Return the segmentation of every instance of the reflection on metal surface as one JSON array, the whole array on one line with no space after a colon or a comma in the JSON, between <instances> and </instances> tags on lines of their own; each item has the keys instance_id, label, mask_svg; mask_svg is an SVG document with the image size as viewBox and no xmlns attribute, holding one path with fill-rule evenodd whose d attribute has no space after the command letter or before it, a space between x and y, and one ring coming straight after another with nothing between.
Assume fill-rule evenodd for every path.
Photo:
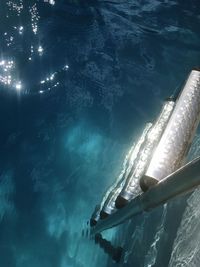
<instances>
[{"instance_id":1,"label":"reflection on metal surface","mask_svg":"<svg viewBox=\"0 0 200 267\"><path fill-rule=\"evenodd\" d=\"M158 183L158 184L151 188L146 192L132 200L126 206L114 213L104 220L100 220L91 230L91 235L94 235L108 229L118 225L122 223L136 215L152 209L167 202L169 200L179 196L187 193L193 190L200 185L200 158L197 158L183 167L179 169Z\"/></svg>"},{"instance_id":2,"label":"reflection on metal surface","mask_svg":"<svg viewBox=\"0 0 200 267\"><path fill-rule=\"evenodd\" d=\"M126 157L124 162L122 171L115 183L113 184L109 190L109 193L104 202L103 206L101 210L101 214L105 215L107 214L111 214L116 210L115 203L116 199L121 191L127 178L128 178L131 172L135 165L136 160L145 141L145 139L148 133L152 126L152 123L147 123L145 128L141 136L135 146L132 147Z\"/></svg>"},{"instance_id":3,"label":"reflection on metal surface","mask_svg":"<svg viewBox=\"0 0 200 267\"><path fill-rule=\"evenodd\" d=\"M133 169L126 181L121 193L120 193L119 197L116 202L117 207L119 208L124 205L126 201L129 201L136 196L141 193L141 189L139 183L139 181L142 176L145 172L146 168L148 165L151 159L152 154L161 137L164 130L168 122L172 112L175 104L173 100L170 100L166 101L158 118L154 125L150 130L147 135L145 139L145 141L139 153L137 158ZM122 203L119 202L124 202Z\"/></svg>"},{"instance_id":4,"label":"reflection on metal surface","mask_svg":"<svg viewBox=\"0 0 200 267\"><path fill-rule=\"evenodd\" d=\"M95 225L99 219L100 217L100 213L106 205L108 204L109 206L108 199L112 198L116 188L119 187L121 182L122 182L123 178L126 174L127 170L131 167L128 165L131 165L134 159L132 153L135 148L135 145L133 145L125 157L125 161L124 159L122 170L119 176L116 181L106 192L101 202L101 204L96 206L94 211L91 217L90 222L91 226ZM107 200L107 204L106 203ZM68 68L68 65L67 66Z\"/></svg>"},{"instance_id":5,"label":"reflection on metal surface","mask_svg":"<svg viewBox=\"0 0 200 267\"><path fill-rule=\"evenodd\" d=\"M149 157L154 154L145 175L141 180L141 186L147 187L148 191L142 194L133 195L137 191L130 182L129 176L125 181L125 185L116 200L116 205L119 200L125 196L130 197L128 202L118 210L114 211L113 202L120 189L118 186L111 196L106 199L104 210L109 216L105 217L104 220L99 220L95 226L91 230L92 235L122 223L133 216L158 206L179 195L188 193L200 184L200 157L194 160L183 167L178 169L183 162L183 160L187 153L195 132L200 120L200 70L192 70L186 83L175 104L172 100L168 100L165 104L161 113L155 124L148 133L144 143L143 150L138 152L138 162L145 160L145 163L134 166L133 177L139 173L138 177L143 173L147 165ZM148 156L142 156L145 149ZM157 183L152 183L152 179L157 180ZM123 194L126 187L126 194Z\"/></svg>"},{"instance_id":6,"label":"reflection on metal surface","mask_svg":"<svg viewBox=\"0 0 200 267\"><path fill-rule=\"evenodd\" d=\"M176 196L187 193L200 184L200 157L181 168L179 168L187 154L195 132L200 120L200 70L196 69L191 71L184 87L175 103L172 99L167 100L164 105L160 115L155 123L142 138L144 139L139 147L138 153L135 155L131 170L127 176L123 175L120 181L109 192L105 201L100 215L100 219L92 229L92 235L124 222L132 216L155 207L162 204ZM115 205L120 209L116 210ZM124 167L128 169L128 164ZM141 189L146 192L142 193ZM122 187L121 193L119 193Z\"/></svg>"},{"instance_id":7,"label":"reflection on metal surface","mask_svg":"<svg viewBox=\"0 0 200 267\"><path fill-rule=\"evenodd\" d=\"M124 183L123 182L122 180L121 183L118 184L118 187L114 188L110 193L106 200L102 209L100 213L100 218L103 219L109 215L116 211L116 209L115 202L118 196L122 189Z\"/></svg>"},{"instance_id":8,"label":"reflection on metal surface","mask_svg":"<svg viewBox=\"0 0 200 267\"><path fill-rule=\"evenodd\" d=\"M180 95L177 101L176 100L176 105L168 124L158 145L153 155L152 159L145 175L142 179L146 182L151 179L155 179L158 181L162 179L174 171L183 164L183 162L186 156L195 132L200 120L200 71L196 70L192 70Z\"/></svg>"}]
</instances>

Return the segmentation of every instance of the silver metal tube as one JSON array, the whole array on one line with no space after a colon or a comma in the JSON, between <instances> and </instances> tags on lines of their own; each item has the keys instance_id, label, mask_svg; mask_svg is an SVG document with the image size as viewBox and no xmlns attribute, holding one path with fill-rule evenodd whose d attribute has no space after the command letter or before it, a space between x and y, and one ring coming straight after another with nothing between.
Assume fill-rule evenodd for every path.
<instances>
[{"instance_id":1,"label":"silver metal tube","mask_svg":"<svg viewBox=\"0 0 200 267\"><path fill-rule=\"evenodd\" d=\"M147 134L145 142L142 149L139 154L134 166L132 172L126 180L125 184L119 196L116 201L116 206L119 208L126 204L126 201L129 201L135 197L140 193L141 193L141 189L139 183L140 178L143 176L149 163L151 159L152 154L161 137L166 126L172 113L175 104L173 100L169 100L167 101L166 101L159 116L154 125Z\"/></svg>"},{"instance_id":2,"label":"silver metal tube","mask_svg":"<svg viewBox=\"0 0 200 267\"><path fill-rule=\"evenodd\" d=\"M110 215L107 219L99 221L95 227L91 228L91 235L99 233L105 230L121 224L132 217L145 211L148 211L156 207L165 203L169 200L179 196L187 193L193 190L200 185L200 157L197 158L176 171L161 181L144 193L132 200L123 208Z\"/></svg>"},{"instance_id":3,"label":"silver metal tube","mask_svg":"<svg viewBox=\"0 0 200 267\"><path fill-rule=\"evenodd\" d=\"M99 220L96 226L92 227L90 233L91 231L91 235L93 235L101 232L105 230L116 226L123 223L123 222L127 220L133 216L143 212L143 209L141 201L139 201L139 198L137 198L133 200L127 205L123 208L118 210L114 213L107 217L107 218L103 220Z\"/></svg>"},{"instance_id":4,"label":"silver metal tube","mask_svg":"<svg viewBox=\"0 0 200 267\"><path fill-rule=\"evenodd\" d=\"M102 219L106 217L115 211L115 201L118 194L120 193L123 186L125 180L134 162L138 155L141 146L144 140L144 136L143 135L146 135L147 131L152 127L152 123L147 123L142 135L139 140L138 143L134 144L129 151L124 160L122 170L119 176L113 185L110 186L104 195L102 200L100 204L96 206L94 211L90 219L90 225L92 226L96 225L96 224L100 218Z\"/></svg>"},{"instance_id":5,"label":"silver metal tube","mask_svg":"<svg viewBox=\"0 0 200 267\"><path fill-rule=\"evenodd\" d=\"M110 194L104 205L100 214L105 214L109 215L116 211L115 202L115 201L117 197L121 191L123 184L120 184L118 188L117 186ZM101 216L100 216L101 218L103 217Z\"/></svg>"},{"instance_id":6,"label":"silver metal tube","mask_svg":"<svg viewBox=\"0 0 200 267\"><path fill-rule=\"evenodd\" d=\"M102 206L101 204L101 210L100 214L101 218L105 218L108 214L112 214L116 209L115 205L115 201L117 197L121 191L128 176L135 163L136 160L140 152L141 148L145 141L145 139L148 133L152 126L152 123L147 123L144 130L137 143L131 149L126 157L124 162L122 171L115 183L111 186L107 192L106 196L106 200L104 197L104 201Z\"/></svg>"},{"instance_id":7,"label":"silver metal tube","mask_svg":"<svg viewBox=\"0 0 200 267\"><path fill-rule=\"evenodd\" d=\"M200 185L200 157L198 157L184 166L180 168L159 182L158 184L142 195L141 202L142 200L144 210L147 211L157 206L167 202L169 200L177 196L179 196L187 193L193 190L199 185Z\"/></svg>"},{"instance_id":8,"label":"silver metal tube","mask_svg":"<svg viewBox=\"0 0 200 267\"><path fill-rule=\"evenodd\" d=\"M158 145L154 153L148 168L146 172L144 177L140 181L141 186L144 190L149 188L148 184L153 182L151 180L159 181L174 171L182 165L185 158L190 147L195 132L200 120L200 71L196 70L192 70L180 95L176 103L176 105L164 132Z\"/></svg>"}]
</instances>

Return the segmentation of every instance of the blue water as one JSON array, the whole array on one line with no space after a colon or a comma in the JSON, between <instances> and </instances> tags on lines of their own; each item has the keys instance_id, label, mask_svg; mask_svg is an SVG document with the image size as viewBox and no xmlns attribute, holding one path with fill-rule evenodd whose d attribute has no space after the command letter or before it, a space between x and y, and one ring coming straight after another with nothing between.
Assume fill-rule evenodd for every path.
<instances>
[{"instance_id":1,"label":"blue water","mask_svg":"<svg viewBox=\"0 0 200 267\"><path fill-rule=\"evenodd\" d=\"M125 1L39 0L1 0L0 5L0 175L0 267L111 267L116 265L94 242L80 235L94 207L100 200L106 189L118 176L126 153L140 133L147 121L153 120L159 111L165 98L173 94L182 84L192 67L200 65L200 4L199 0L149 1ZM182 198L144 216L139 216L118 229L105 234L116 245L122 245L125 250L120 266L163 267L168 266L174 251L173 245L186 203L186 199ZM170 266L199 266L197 261L196 265L190 265L183 259Z\"/></svg>"}]
</instances>

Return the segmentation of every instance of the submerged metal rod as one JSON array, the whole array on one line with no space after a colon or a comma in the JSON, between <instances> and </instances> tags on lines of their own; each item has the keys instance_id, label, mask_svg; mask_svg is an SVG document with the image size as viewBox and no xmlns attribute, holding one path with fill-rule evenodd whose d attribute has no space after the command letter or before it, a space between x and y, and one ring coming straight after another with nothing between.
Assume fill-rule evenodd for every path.
<instances>
[{"instance_id":1,"label":"submerged metal rod","mask_svg":"<svg viewBox=\"0 0 200 267\"><path fill-rule=\"evenodd\" d=\"M98 222L97 225L91 228L91 234L93 235L123 223L125 221L136 215L141 213L152 209L160 205L165 203L169 200L173 198L189 192L195 189L200 183L200 156L194 160L190 162L173 173L167 177L151 188L145 193L142 194L131 201L123 208L119 210L112 214L107 218Z\"/></svg>"}]
</instances>

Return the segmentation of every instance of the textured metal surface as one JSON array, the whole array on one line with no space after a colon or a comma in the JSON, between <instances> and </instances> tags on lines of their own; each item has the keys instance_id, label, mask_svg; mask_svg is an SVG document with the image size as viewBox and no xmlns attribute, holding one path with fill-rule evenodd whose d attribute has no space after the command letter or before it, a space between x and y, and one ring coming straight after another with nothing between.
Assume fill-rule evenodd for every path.
<instances>
[{"instance_id":1,"label":"textured metal surface","mask_svg":"<svg viewBox=\"0 0 200 267\"><path fill-rule=\"evenodd\" d=\"M108 193L107 195L106 193L106 200L104 197L103 204L102 206L101 204L101 209L108 214L112 213L116 210L115 205L115 201L117 197L121 191L128 176L130 172L133 167L138 156L142 146L145 140L145 138L152 126L152 123L147 123L143 132L137 143L130 150L126 157L124 162L122 171L115 183L109 188Z\"/></svg>"},{"instance_id":2,"label":"textured metal surface","mask_svg":"<svg viewBox=\"0 0 200 267\"><path fill-rule=\"evenodd\" d=\"M123 186L124 178L126 175L127 170L131 167L130 166L134 160L133 153L134 155L134 152L137 148L138 147L134 144L131 148L126 156L124 161L122 170L119 176L116 180L108 189L104 195L100 205L99 206L99 210L96 211L96 213L95 217L98 222L100 215L101 210L102 211L104 211L108 214L111 214L115 209L112 202L116 191L118 192L120 190L117 188L121 188ZM136 154L135 156L137 156Z\"/></svg>"},{"instance_id":3,"label":"textured metal surface","mask_svg":"<svg viewBox=\"0 0 200 267\"><path fill-rule=\"evenodd\" d=\"M199 123L200 117L200 72L196 70L192 70L180 95L176 103L175 107L168 124L158 145L153 155L152 159L145 175L149 177L155 178L156 180L160 180L167 176L181 166L190 146L192 140L194 136L195 131Z\"/></svg>"},{"instance_id":4,"label":"textured metal surface","mask_svg":"<svg viewBox=\"0 0 200 267\"><path fill-rule=\"evenodd\" d=\"M139 153L134 165L127 179L120 195L121 196L128 201L135 197L142 192L139 183L139 181L142 176L146 170L146 168L148 165L151 159L152 154L161 137L164 130L168 122L173 110L174 106L174 102L173 100L170 100L166 101L159 116L154 125L149 131L145 139L142 149L140 149L140 153Z\"/></svg>"},{"instance_id":5,"label":"textured metal surface","mask_svg":"<svg viewBox=\"0 0 200 267\"><path fill-rule=\"evenodd\" d=\"M100 232L118 225L121 224L132 217L145 211L147 211L165 203L169 200L179 196L187 193L193 190L200 185L200 157L199 157L178 170L167 177L158 183L158 184L151 188L146 192L132 200L123 208L117 211L104 220L100 220L95 227L91 228L91 234L93 235Z\"/></svg>"},{"instance_id":6,"label":"textured metal surface","mask_svg":"<svg viewBox=\"0 0 200 267\"><path fill-rule=\"evenodd\" d=\"M115 191L114 189L105 203L105 205L104 205L102 210L108 214L112 214L116 209L115 205L115 201L120 192L121 192L122 189L123 183L122 186L120 184L119 187L115 188Z\"/></svg>"}]
</instances>

